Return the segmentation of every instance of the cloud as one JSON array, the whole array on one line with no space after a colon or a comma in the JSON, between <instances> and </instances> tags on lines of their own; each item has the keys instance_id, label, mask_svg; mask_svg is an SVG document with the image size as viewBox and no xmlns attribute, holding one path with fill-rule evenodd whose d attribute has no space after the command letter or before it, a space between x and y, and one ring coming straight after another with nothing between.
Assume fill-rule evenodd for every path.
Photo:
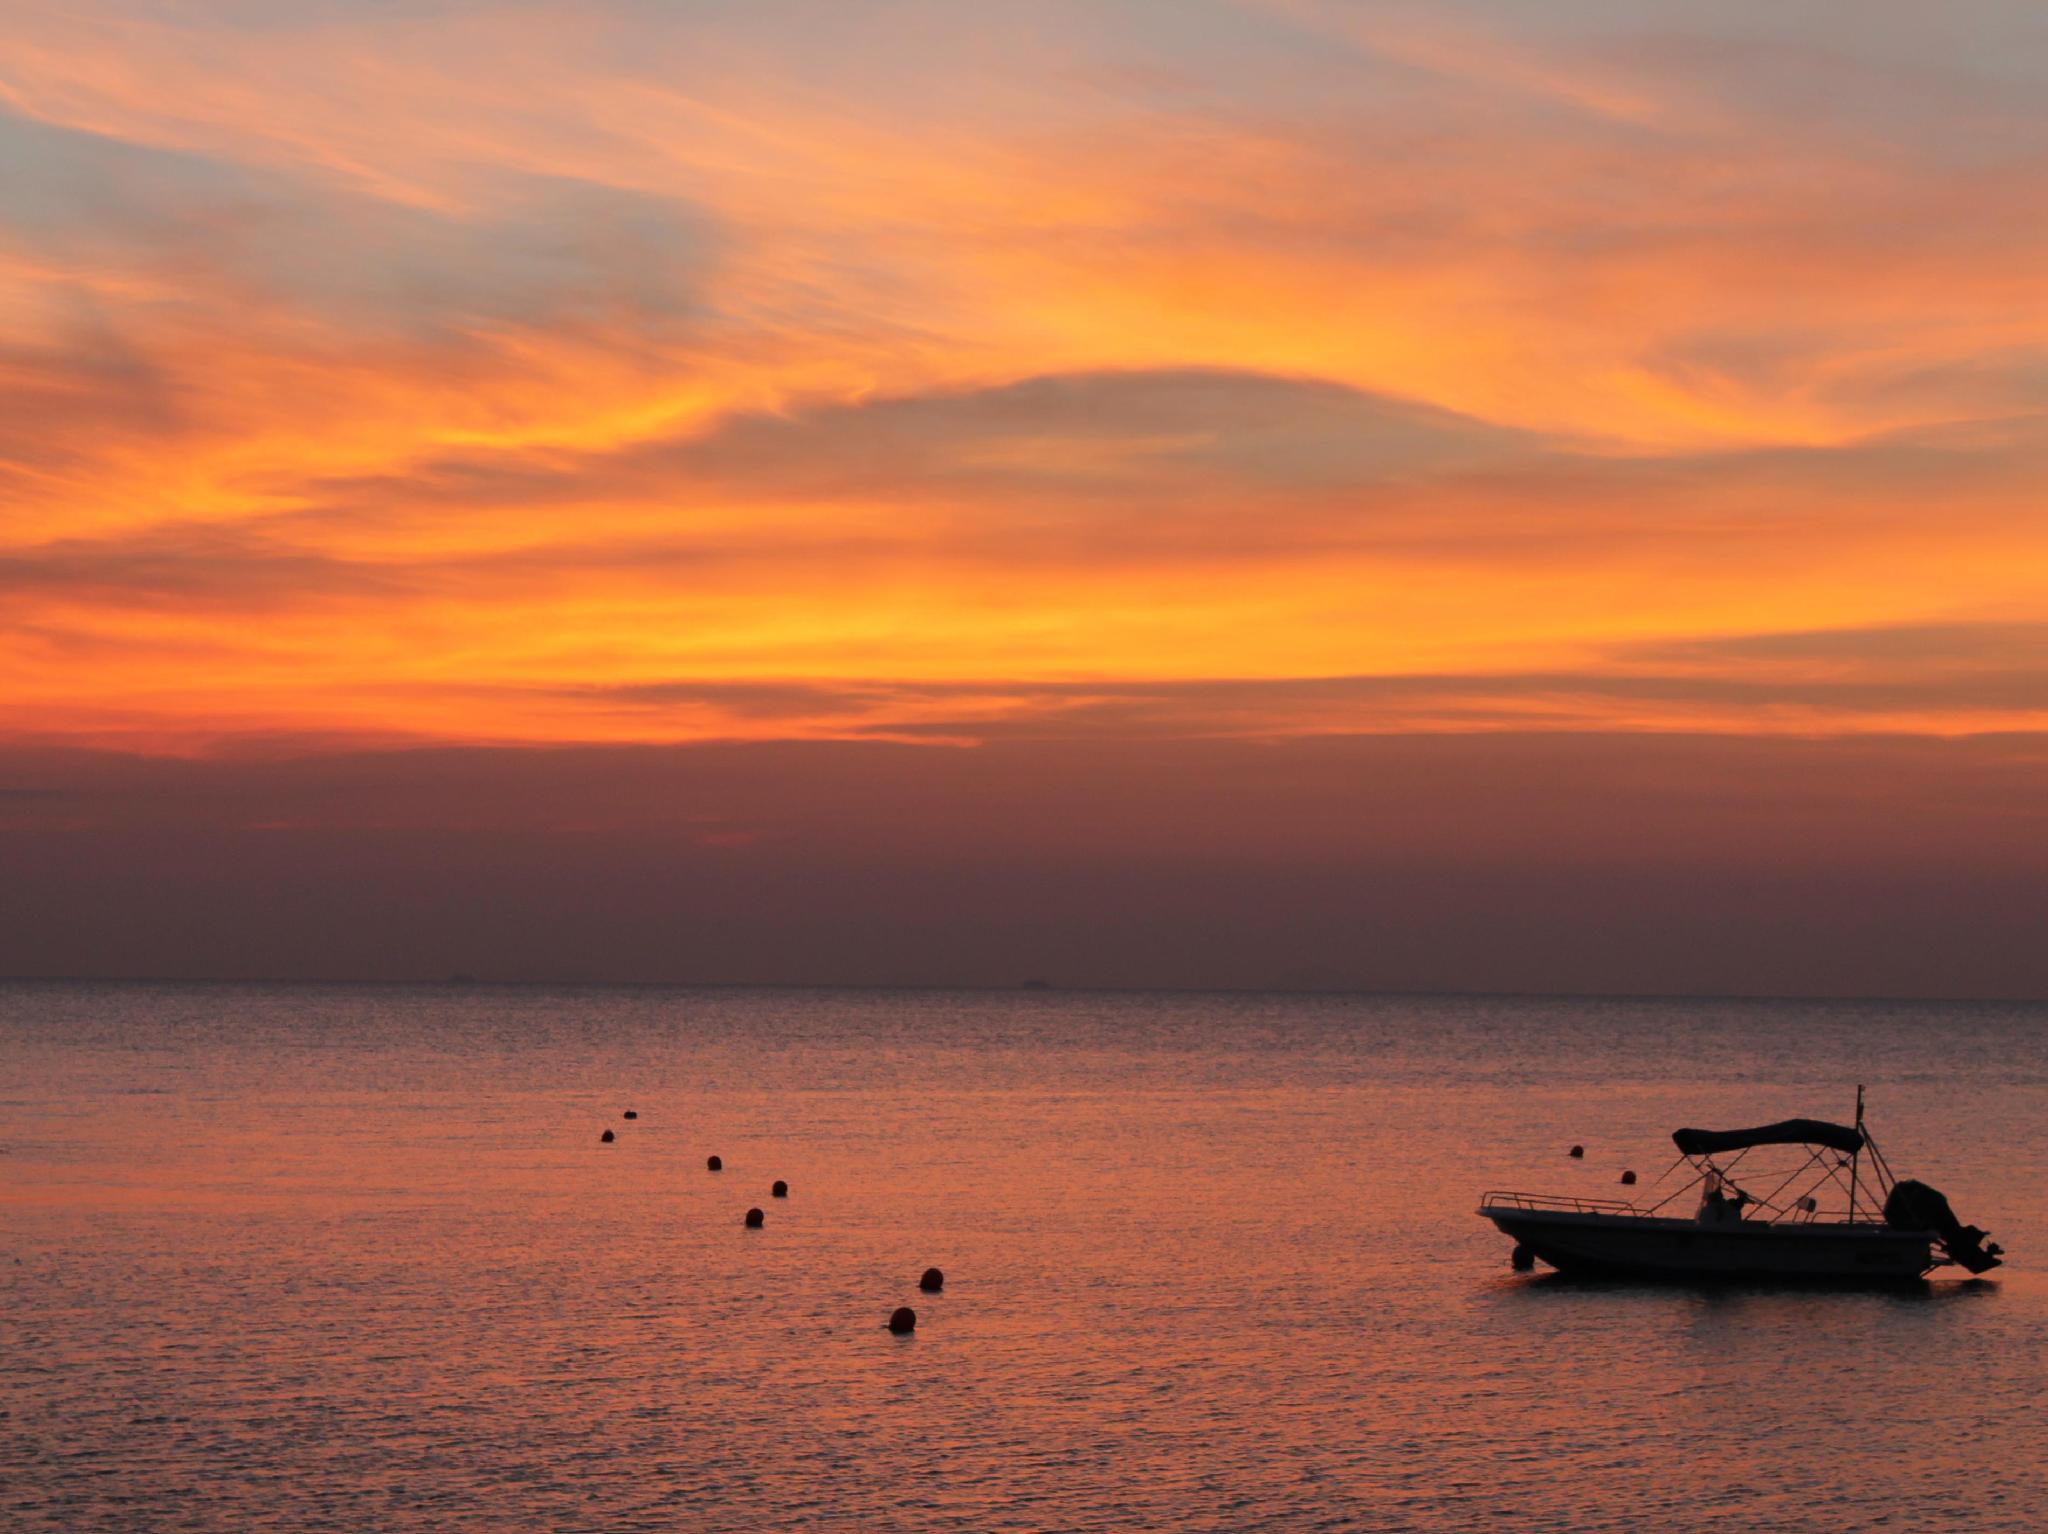
<instances>
[{"instance_id":1,"label":"cloud","mask_svg":"<svg viewBox=\"0 0 2048 1534\"><path fill-rule=\"evenodd\" d=\"M13 338L0 354L0 487L14 513L5 533L58 536L216 518L265 506L262 466L291 465L286 477L403 454L409 442L518 433L541 414L570 435L611 411L626 381L670 374L714 319L703 297L704 276L718 258L714 220L687 201L496 166L479 173L461 206L425 207L383 199L322 174L305 174L0 114L0 305Z\"/></svg>"},{"instance_id":2,"label":"cloud","mask_svg":"<svg viewBox=\"0 0 2048 1534\"><path fill-rule=\"evenodd\" d=\"M230 528L182 528L114 540L63 540L15 553L0 553L0 604L53 597L72 603L110 606L125 610L158 607L184 612L209 608L247 615L287 605L304 606L396 596L414 585L404 570L336 559Z\"/></svg>"},{"instance_id":3,"label":"cloud","mask_svg":"<svg viewBox=\"0 0 2048 1534\"><path fill-rule=\"evenodd\" d=\"M244 326L274 311L350 333L455 338L494 325L544 330L630 316L634 324L660 328L692 317L699 307L698 279L711 258L712 226L704 212L681 201L504 168L479 177L471 204L456 210L394 204L342 186L181 150L156 148L0 113L0 194L7 206L7 235L16 256L56 270L148 280L164 302L231 304Z\"/></svg>"},{"instance_id":4,"label":"cloud","mask_svg":"<svg viewBox=\"0 0 2048 1534\"><path fill-rule=\"evenodd\" d=\"M360 514L381 502L498 509L567 504L673 509L679 522L696 506L840 503L903 507L974 504L996 520L1027 500L1040 518L1058 516L1062 507L1095 520L1142 508L1260 494L1296 495L1368 489L1540 461L1548 446L1539 438L1437 409L1322 381L1214 369L1044 375L1001 384L848 400L814 400L771 411L738 411L704 428L593 452L472 452L412 465L404 474L305 486L313 515Z\"/></svg>"},{"instance_id":5,"label":"cloud","mask_svg":"<svg viewBox=\"0 0 2048 1534\"><path fill-rule=\"evenodd\" d=\"M110 435L170 452L183 432L185 410L178 389L164 368L128 341L111 322L104 305L82 291L50 306L47 337L0 346L0 498L32 493L38 483L91 476L102 464Z\"/></svg>"},{"instance_id":6,"label":"cloud","mask_svg":"<svg viewBox=\"0 0 2048 1534\"><path fill-rule=\"evenodd\" d=\"M1860 678L1890 674L1894 668L1955 668L1995 675L2048 670L2048 624L2013 622L1942 622L1871 628L1756 633L1638 647L1633 653L1651 663L1711 665L1733 661Z\"/></svg>"},{"instance_id":7,"label":"cloud","mask_svg":"<svg viewBox=\"0 0 2048 1534\"><path fill-rule=\"evenodd\" d=\"M1126 495L1160 479L1283 488L1354 487L1459 471L1479 471L1538 454L1535 438L1448 411L1322 381L1217 369L1045 375L995 387L813 406L784 414L743 416L677 449L675 463L686 472L751 493L764 486L784 494L872 494L935 483L957 493L1006 486L1087 487Z\"/></svg>"},{"instance_id":8,"label":"cloud","mask_svg":"<svg viewBox=\"0 0 2048 1534\"><path fill-rule=\"evenodd\" d=\"M2025 631L2039 622L2048 224L2037 212L2041 36L2027 19L1983 9L1963 28L1881 5L1852 34L1806 10L1507 3L1349 7L1288 3L897 5L271 5L191 8L29 1L13 23L0 97L0 675L18 731L176 746L263 738L662 739L780 731L990 740L1002 729L1249 734L1365 727L1992 731L2032 720L2027 665L1972 667L1911 648L1805 663L1741 646L1779 632Z\"/></svg>"},{"instance_id":9,"label":"cloud","mask_svg":"<svg viewBox=\"0 0 2048 1534\"><path fill-rule=\"evenodd\" d=\"M648 711L712 711L744 730L752 720L808 726L844 736L965 739L1274 738L1415 731L1637 730L1960 735L2048 729L2048 624L1946 624L1894 629L1758 635L1616 648L1574 670L1073 682L932 682L646 683L578 691L575 701Z\"/></svg>"},{"instance_id":10,"label":"cloud","mask_svg":"<svg viewBox=\"0 0 2048 1534\"><path fill-rule=\"evenodd\" d=\"M0 557L0 609L32 643L9 675L30 720L72 715L92 739L374 730L491 739L889 738L965 742L1017 735L1276 736L1417 728L1973 733L2039 727L2043 697L2036 595L2014 551L2039 544L2032 494L2043 443L2025 421L1884 436L1841 447L1619 457L1320 381L1182 370L1078 375L730 415L710 428L604 450L470 449L397 477L310 480L303 505L267 515L22 546ZM1787 597L1826 641L1758 625L1760 593ZM1973 598L1967 618L1926 603L1928 574ZM1955 503L1928 553L1929 498ZM127 694L132 735L104 734Z\"/></svg>"}]
</instances>

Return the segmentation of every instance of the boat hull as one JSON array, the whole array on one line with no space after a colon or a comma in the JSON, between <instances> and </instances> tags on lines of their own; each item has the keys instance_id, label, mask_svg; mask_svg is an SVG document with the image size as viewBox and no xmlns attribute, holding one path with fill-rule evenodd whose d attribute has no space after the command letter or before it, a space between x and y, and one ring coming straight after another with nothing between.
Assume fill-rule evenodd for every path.
<instances>
[{"instance_id":1,"label":"boat hull","mask_svg":"<svg viewBox=\"0 0 2048 1534\"><path fill-rule=\"evenodd\" d=\"M1777 1224L1760 1221L1707 1224L1688 1219L1486 1205L1479 1212L1538 1259L1568 1274L1685 1280L1707 1279L1873 1283L1912 1282L1935 1265L1932 1233L1893 1230L1876 1224Z\"/></svg>"}]
</instances>

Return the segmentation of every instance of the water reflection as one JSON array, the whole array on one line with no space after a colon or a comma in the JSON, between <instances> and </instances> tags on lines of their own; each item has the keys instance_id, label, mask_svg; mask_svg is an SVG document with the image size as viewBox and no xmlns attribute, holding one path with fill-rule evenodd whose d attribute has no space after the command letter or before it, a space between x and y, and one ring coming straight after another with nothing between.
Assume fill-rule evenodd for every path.
<instances>
[{"instance_id":1,"label":"water reflection","mask_svg":"<svg viewBox=\"0 0 2048 1534\"><path fill-rule=\"evenodd\" d=\"M2014 1531L2045 1526L2034 1416L2048 1290L2027 1265L2046 1251L2043 1018L2006 1012L1315 998L135 987L0 987L0 1198L11 1261L0 1272L0 1527L114 1533L145 1527L437 1530L611 1528L1021 1528L1708 1529L1926 1527ZM1883 1095L1888 1144L2005 1238L2016 1262L1993 1280L1875 1293L1618 1284L1509 1273L1500 1235L1471 1214L1481 1186L1582 1180L1597 1192L1675 1126L1822 1102L1857 1078ZM751 1236L740 1221L779 1176L796 1189ZM894 1346L882 1323L903 1304L919 1312L914 1346ZM1964 1422L1930 1471L1925 1448L1939 1415ZM942 1295L915 1288L931 1265L947 1272Z\"/></svg>"}]
</instances>

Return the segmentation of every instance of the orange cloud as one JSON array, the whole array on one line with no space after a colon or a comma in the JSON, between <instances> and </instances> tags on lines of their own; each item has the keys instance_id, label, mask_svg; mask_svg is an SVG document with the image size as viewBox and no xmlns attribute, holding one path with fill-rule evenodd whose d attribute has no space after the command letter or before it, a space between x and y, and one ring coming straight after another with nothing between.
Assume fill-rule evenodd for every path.
<instances>
[{"instance_id":1,"label":"orange cloud","mask_svg":"<svg viewBox=\"0 0 2048 1534\"><path fill-rule=\"evenodd\" d=\"M1022 730L1245 735L1500 729L1949 734L2042 727L2038 666L1958 660L1936 636L1971 633L1995 648L2047 620L2048 528L2037 512L2048 345L2048 221L2032 193L2048 125L1997 59L1915 59L1879 28L1849 51L1783 21L1667 17L1658 29L1591 43L1568 7L1516 28L1473 10L1197 4L1170 25L1113 7L906 8L882 20L789 3L718 12L474 7L423 20L287 3L263 26L32 3L17 22L0 88L0 678L12 733L192 750L247 736L557 742L856 736L971 741ZM1787 658L1773 636L1841 634L1856 660ZM1830 113L1782 88L1788 60L1831 81Z\"/></svg>"}]
</instances>

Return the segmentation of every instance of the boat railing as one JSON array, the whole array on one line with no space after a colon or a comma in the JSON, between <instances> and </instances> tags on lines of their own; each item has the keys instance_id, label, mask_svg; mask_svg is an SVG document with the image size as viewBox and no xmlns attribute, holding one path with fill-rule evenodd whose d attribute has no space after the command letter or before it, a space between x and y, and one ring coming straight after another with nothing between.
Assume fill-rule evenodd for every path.
<instances>
[{"instance_id":1,"label":"boat railing","mask_svg":"<svg viewBox=\"0 0 2048 1534\"><path fill-rule=\"evenodd\" d=\"M1481 1207L1508 1207L1536 1211L1542 1210L1611 1214L1635 1214L1640 1212L1633 1203L1619 1200L1536 1194L1499 1190L1491 1190L1482 1194Z\"/></svg>"}]
</instances>

